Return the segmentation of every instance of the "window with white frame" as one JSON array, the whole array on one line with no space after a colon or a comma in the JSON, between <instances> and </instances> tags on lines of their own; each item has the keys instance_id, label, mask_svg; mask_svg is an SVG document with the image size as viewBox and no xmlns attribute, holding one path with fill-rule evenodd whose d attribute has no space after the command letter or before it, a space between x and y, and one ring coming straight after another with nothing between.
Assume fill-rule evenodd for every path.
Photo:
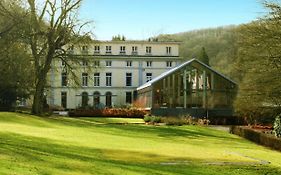
<instances>
[{"instance_id":1,"label":"window with white frame","mask_svg":"<svg viewBox=\"0 0 281 175\"><path fill-rule=\"evenodd\" d=\"M94 73L94 85L95 87L99 87L100 85L100 73Z\"/></svg>"},{"instance_id":2,"label":"window with white frame","mask_svg":"<svg viewBox=\"0 0 281 175\"><path fill-rule=\"evenodd\" d=\"M170 47L166 47L166 54L170 55L171 53L172 48Z\"/></svg>"},{"instance_id":3,"label":"window with white frame","mask_svg":"<svg viewBox=\"0 0 281 175\"><path fill-rule=\"evenodd\" d=\"M106 86L112 86L112 73L106 73Z\"/></svg>"},{"instance_id":4,"label":"window with white frame","mask_svg":"<svg viewBox=\"0 0 281 175\"><path fill-rule=\"evenodd\" d=\"M137 54L138 50L137 46L132 46L132 54Z\"/></svg>"},{"instance_id":5,"label":"window with white frame","mask_svg":"<svg viewBox=\"0 0 281 175\"><path fill-rule=\"evenodd\" d=\"M87 87L88 85L88 73L82 73L82 85L83 87Z\"/></svg>"},{"instance_id":6,"label":"window with white frame","mask_svg":"<svg viewBox=\"0 0 281 175\"><path fill-rule=\"evenodd\" d=\"M167 61L166 63L166 67L172 67L173 63L172 61Z\"/></svg>"},{"instance_id":7,"label":"window with white frame","mask_svg":"<svg viewBox=\"0 0 281 175\"><path fill-rule=\"evenodd\" d=\"M68 73L65 72L61 73L61 86L65 87L65 85L66 87L68 82L67 78L67 74Z\"/></svg>"},{"instance_id":8,"label":"window with white frame","mask_svg":"<svg viewBox=\"0 0 281 175\"><path fill-rule=\"evenodd\" d=\"M152 61L146 61L146 66L148 67L152 67Z\"/></svg>"},{"instance_id":9,"label":"window with white frame","mask_svg":"<svg viewBox=\"0 0 281 175\"><path fill-rule=\"evenodd\" d=\"M111 67L112 65L112 61L106 61L106 67Z\"/></svg>"},{"instance_id":10,"label":"window with white frame","mask_svg":"<svg viewBox=\"0 0 281 175\"><path fill-rule=\"evenodd\" d=\"M124 46L120 46L120 54L125 54L126 52L126 47Z\"/></svg>"},{"instance_id":11,"label":"window with white frame","mask_svg":"<svg viewBox=\"0 0 281 175\"><path fill-rule=\"evenodd\" d=\"M132 73L126 73L126 86L132 86Z\"/></svg>"},{"instance_id":12,"label":"window with white frame","mask_svg":"<svg viewBox=\"0 0 281 175\"><path fill-rule=\"evenodd\" d=\"M111 53L112 51L112 47L110 46L106 46L106 53Z\"/></svg>"},{"instance_id":13,"label":"window with white frame","mask_svg":"<svg viewBox=\"0 0 281 175\"><path fill-rule=\"evenodd\" d=\"M94 53L100 53L100 46L96 45L95 47L94 45Z\"/></svg>"},{"instance_id":14,"label":"window with white frame","mask_svg":"<svg viewBox=\"0 0 281 175\"><path fill-rule=\"evenodd\" d=\"M88 62L85 60L82 61L82 66L88 66Z\"/></svg>"},{"instance_id":15,"label":"window with white frame","mask_svg":"<svg viewBox=\"0 0 281 175\"><path fill-rule=\"evenodd\" d=\"M147 46L146 49L146 54L151 54L152 50L152 47L151 46Z\"/></svg>"},{"instance_id":16,"label":"window with white frame","mask_svg":"<svg viewBox=\"0 0 281 175\"><path fill-rule=\"evenodd\" d=\"M100 61L97 61L97 60L93 62L93 66L95 67L99 67L100 65Z\"/></svg>"},{"instance_id":17,"label":"window with white frame","mask_svg":"<svg viewBox=\"0 0 281 175\"><path fill-rule=\"evenodd\" d=\"M132 67L132 61L126 61L126 66L128 67Z\"/></svg>"},{"instance_id":18,"label":"window with white frame","mask_svg":"<svg viewBox=\"0 0 281 175\"><path fill-rule=\"evenodd\" d=\"M148 82L152 80L152 73L146 73L146 82Z\"/></svg>"},{"instance_id":19,"label":"window with white frame","mask_svg":"<svg viewBox=\"0 0 281 175\"><path fill-rule=\"evenodd\" d=\"M85 45L81 47L81 50L84 51L88 51L88 46Z\"/></svg>"}]
</instances>

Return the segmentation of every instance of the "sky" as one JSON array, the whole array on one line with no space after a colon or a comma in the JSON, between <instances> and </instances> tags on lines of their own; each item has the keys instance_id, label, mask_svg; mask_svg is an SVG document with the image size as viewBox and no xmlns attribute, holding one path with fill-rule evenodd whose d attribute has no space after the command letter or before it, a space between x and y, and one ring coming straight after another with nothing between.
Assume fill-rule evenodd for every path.
<instances>
[{"instance_id":1,"label":"sky","mask_svg":"<svg viewBox=\"0 0 281 175\"><path fill-rule=\"evenodd\" d=\"M261 16L264 15L265 11L259 0L84 0L80 12L80 18L87 21L93 21L91 27L96 39L103 40L111 40L112 36L120 34L125 36L128 39L137 40L141 40L161 34L170 34L205 28L216 27L228 25L235 25L249 22L256 19Z\"/></svg>"}]
</instances>

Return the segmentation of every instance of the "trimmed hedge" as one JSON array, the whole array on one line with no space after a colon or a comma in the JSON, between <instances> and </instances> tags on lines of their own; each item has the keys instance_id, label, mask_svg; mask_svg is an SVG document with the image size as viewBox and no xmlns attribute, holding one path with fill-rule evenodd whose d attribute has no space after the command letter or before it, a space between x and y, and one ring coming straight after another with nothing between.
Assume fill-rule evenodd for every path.
<instances>
[{"instance_id":1,"label":"trimmed hedge","mask_svg":"<svg viewBox=\"0 0 281 175\"><path fill-rule=\"evenodd\" d=\"M272 135L270 135L260 132L253 130L253 129L241 126L232 126L230 129L230 133L243 137L258 144L269 147L273 149L281 151L281 139L277 138Z\"/></svg>"},{"instance_id":2,"label":"trimmed hedge","mask_svg":"<svg viewBox=\"0 0 281 175\"><path fill-rule=\"evenodd\" d=\"M69 111L69 116L72 117L107 117L124 118L143 118L146 113L145 111L136 109L132 109L114 108L109 108L105 109L77 109L73 111Z\"/></svg>"}]
</instances>

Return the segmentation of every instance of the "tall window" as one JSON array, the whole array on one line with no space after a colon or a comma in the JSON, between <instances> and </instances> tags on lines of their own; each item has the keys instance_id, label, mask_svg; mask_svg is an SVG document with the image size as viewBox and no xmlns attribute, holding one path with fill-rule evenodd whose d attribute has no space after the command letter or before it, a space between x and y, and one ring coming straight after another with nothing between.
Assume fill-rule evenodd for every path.
<instances>
[{"instance_id":1,"label":"tall window","mask_svg":"<svg viewBox=\"0 0 281 175\"><path fill-rule=\"evenodd\" d=\"M112 107L112 93L110 92L106 92L105 97L106 95L106 107Z\"/></svg>"},{"instance_id":2,"label":"tall window","mask_svg":"<svg viewBox=\"0 0 281 175\"><path fill-rule=\"evenodd\" d=\"M83 92L82 95L82 107L84 107L88 106L88 99L89 101L88 93L87 92Z\"/></svg>"},{"instance_id":3,"label":"tall window","mask_svg":"<svg viewBox=\"0 0 281 175\"><path fill-rule=\"evenodd\" d=\"M67 92L61 92L61 105L63 108L67 108Z\"/></svg>"},{"instance_id":4,"label":"tall window","mask_svg":"<svg viewBox=\"0 0 281 175\"><path fill-rule=\"evenodd\" d=\"M132 54L137 54L138 50L137 46L132 46Z\"/></svg>"},{"instance_id":5,"label":"tall window","mask_svg":"<svg viewBox=\"0 0 281 175\"><path fill-rule=\"evenodd\" d=\"M94 92L93 96L94 96L93 100L94 108L96 108L96 109L101 107L99 107L100 103L100 93L96 91L97 92Z\"/></svg>"},{"instance_id":6,"label":"tall window","mask_svg":"<svg viewBox=\"0 0 281 175\"><path fill-rule=\"evenodd\" d=\"M170 55L171 53L171 47L166 47L166 54Z\"/></svg>"},{"instance_id":7,"label":"tall window","mask_svg":"<svg viewBox=\"0 0 281 175\"><path fill-rule=\"evenodd\" d=\"M112 86L112 73L106 73L106 86Z\"/></svg>"},{"instance_id":8,"label":"tall window","mask_svg":"<svg viewBox=\"0 0 281 175\"><path fill-rule=\"evenodd\" d=\"M106 53L111 53L111 51L112 47L110 46L106 46Z\"/></svg>"},{"instance_id":9,"label":"tall window","mask_svg":"<svg viewBox=\"0 0 281 175\"><path fill-rule=\"evenodd\" d=\"M151 54L152 50L151 46L147 46L146 49L146 54Z\"/></svg>"},{"instance_id":10,"label":"tall window","mask_svg":"<svg viewBox=\"0 0 281 175\"><path fill-rule=\"evenodd\" d=\"M83 87L87 87L88 85L88 73L82 73L82 85Z\"/></svg>"},{"instance_id":11,"label":"tall window","mask_svg":"<svg viewBox=\"0 0 281 175\"><path fill-rule=\"evenodd\" d=\"M172 67L172 61L167 61L166 63L166 67Z\"/></svg>"},{"instance_id":12,"label":"tall window","mask_svg":"<svg viewBox=\"0 0 281 175\"><path fill-rule=\"evenodd\" d=\"M126 61L126 66L128 67L132 67L132 61Z\"/></svg>"},{"instance_id":13,"label":"tall window","mask_svg":"<svg viewBox=\"0 0 281 175\"><path fill-rule=\"evenodd\" d=\"M63 59L61 62L61 66L64 67L66 66L66 63Z\"/></svg>"},{"instance_id":14,"label":"tall window","mask_svg":"<svg viewBox=\"0 0 281 175\"><path fill-rule=\"evenodd\" d=\"M132 92L126 92L126 103L131 104L132 102Z\"/></svg>"},{"instance_id":15,"label":"tall window","mask_svg":"<svg viewBox=\"0 0 281 175\"><path fill-rule=\"evenodd\" d=\"M148 82L152 80L152 73L146 73L146 82Z\"/></svg>"},{"instance_id":16,"label":"tall window","mask_svg":"<svg viewBox=\"0 0 281 175\"><path fill-rule=\"evenodd\" d=\"M67 86L67 72L66 74L65 72L61 74L61 86Z\"/></svg>"},{"instance_id":17,"label":"tall window","mask_svg":"<svg viewBox=\"0 0 281 175\"><path fill-rule=\"evenodd\" d=\"M106 67L111 67L112 65L112 61L106 61Z\"/></svg>"},{"instance_id":18,"label":"tall window","mask_svg":"<svg viewBox=\"0 0 281 175\"><path fill-rule=\"evenodd\" d=\"M95 47L94 45L94 53L100 53L100 46L96 45Z\"/></svg>"},{"instance_id":19,"label":"tall window","mask_svg":"<svg viewBox=\"0 0 281 175\"><path fill-rule=\"evenodd\" d=\"M125 54L126 52L126 47L124 46L120 46L120 54Z\"/></svg>"},{"instance_id":20,"label":"tall window","mask_svg":"<svg viewBox=\"0 0 281 175\"><path fill-rule=\"evenodd\" d=\"M88 50L88 46L84 45L85 46L82 46L81 50L83 51L87 51Z\"/></svg>"},{"instance_id":21,"label":"tall window","mask_svg":"<svg viewBox=\"0 0 281 175\"><path fill-rule=\"evenodd\" d=\"M94 86L96 87L100 86L100 73L94 73Z\"/></svg>"},{"instance_id":22,"label":"tall window","mask_svg":"<svg viewBox=\"0 0 281 175\"><path fill-rule=\"evenodd\" d=\"M152 67L152 61L147 61L146 63L147 67Z\"/></svg>"},{"instance_id":23,"label":"tall window","mask_svg":"<svg viewBox=\"0 0 281 175\"><path fill-rule=\"evenodd\" d=\"M132 73L126 73L126 86L132 86Z\"/></svg>"},{"instance_id":24,"label":"tall window","mask_svg":"<svg viewBox=\"0 0 281 175\"><path fill-rule=\"evenodd\" d=\"M94 65L93 63L94 67L99 67L100 65L100 61L94 61Z\"/></svg>"}]
</instances>

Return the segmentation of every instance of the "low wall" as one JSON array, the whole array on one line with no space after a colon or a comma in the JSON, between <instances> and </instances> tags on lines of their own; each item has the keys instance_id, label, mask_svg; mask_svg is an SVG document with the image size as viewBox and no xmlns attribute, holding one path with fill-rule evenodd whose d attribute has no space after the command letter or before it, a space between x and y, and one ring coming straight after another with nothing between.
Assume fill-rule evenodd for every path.
<instances>
[{"instance_id":1,"label":"low wall","mask_svg":"<svg viewBox=\"0 0 281 175\"><path fill-rule=\"evenodd\" d=\"M253 130L253 129L242 126L232 126L230 129L230 133L243 137L258 144L269 147L273 149L281 151L281 139L264 133Z\"/></svg>"}]
</instances>

